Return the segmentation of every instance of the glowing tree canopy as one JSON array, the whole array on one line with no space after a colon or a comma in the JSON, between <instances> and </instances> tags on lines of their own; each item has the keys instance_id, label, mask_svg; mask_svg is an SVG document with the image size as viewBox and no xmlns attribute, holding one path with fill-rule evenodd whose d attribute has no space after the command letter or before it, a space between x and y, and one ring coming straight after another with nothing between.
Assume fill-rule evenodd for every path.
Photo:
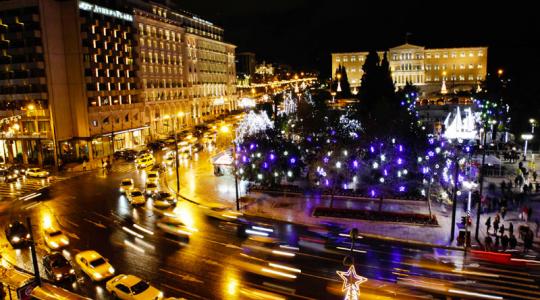
<instances>
[{"instance_id":1,"label":"glowing tree canopy","mask_svg":"<svg viewBox=\"0 0 540 300\"><path fill-rule=\"evenodd\" d=\"M264 111L257 113L250 111L239 124L236 130L236 136L235 143L242 143L246 137L251 136L258 133L266 131L268 129L272 129L274 126L273 122L272 122Z\"/></svg>"},{"instance_id":2,"label":"glowing tree canopy","mask_svg":"<svg viewBox=\"0 0 540 300\"><path fill-rule=\"evenodd\" d=\"M452 119L452 113L449 113L447 117L444 122L445 127L445 131L443 136L448 139L457 139L470 140L475 139L477 135L477 131L475 127L475 119L473 114L470 108L465 109L465 116L466 117L462 118L459 106L455 114Z\"/></svg>"}]
</instances>

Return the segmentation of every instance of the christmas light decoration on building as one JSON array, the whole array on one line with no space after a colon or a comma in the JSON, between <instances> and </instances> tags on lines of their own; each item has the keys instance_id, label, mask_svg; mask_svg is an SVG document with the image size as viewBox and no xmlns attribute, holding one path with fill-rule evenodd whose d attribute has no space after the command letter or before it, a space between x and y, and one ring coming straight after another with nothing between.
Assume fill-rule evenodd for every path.
<instances>
[{"instance_id":1,"label":"christmas light decoration on building","mask_svg":"<svg viewBox=\"0 0 540 300\"><path fill-rule=\"evenodd\" d=\"M357 275L354 265L351 265L347 272L337 271L337 273L343 281L342 291L345 291L345 295L344 300L358 300L360 293L360 285L368 280L367 278Z\"/></svg>"}]
</instances>

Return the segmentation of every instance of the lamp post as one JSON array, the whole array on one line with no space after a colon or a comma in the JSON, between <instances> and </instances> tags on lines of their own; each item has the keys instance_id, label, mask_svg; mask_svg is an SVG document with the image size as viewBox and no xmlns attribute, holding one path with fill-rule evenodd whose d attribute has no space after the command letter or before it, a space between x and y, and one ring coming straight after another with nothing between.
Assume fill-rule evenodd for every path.
<instances>
[{"instance_id":1,"label":"lamp post","mask_svg":"<svg viewBox=\"0 0 540 300\"><path fill-rule=\"evenodd\" d=\"M531 134L535 135L534 134L534 130L537 125L536 120L532 118L528 120L531 125ZM534 151L532 149L532 144L531 146L531 160L534 161Z\"/></svg>"},{"instance_id":2,"label":"lamp post","mask_svg":"<svg viewBox=\"0 0 540 300\"><path fill-rule=\"evenodd\" d=\"M240 212L239 193L238 184L237 165L236 150L237 144L235 143L235 139L236 137L234 135L232 142L232 152L233 164L234 164L233 168L235 184L235 190L236 210ZM227 125L220 127L220 129L223 133L227 133L230 131L229 127Z\"/></svg>"},{"instance_id":3,"label":"lamp post","mask_svg":"<svg viewBox=\"0 0 540 300\"><path fill-rule=\"evenodd\" d=\"M174 119L167 115L163 117L163 118L167 120L171 119L173 124L172 126L173 130L174 137L175 151L175 161L176 181L176 192L178 196L180 192L180 187L179 166L179 160L178 156L179 156L177 133L175 124L177 120L177 118L175 115ZM183 116L183 112L180 112L176 115L179 117ZM168 123L166 126L168 127Z\"/></svg>"},{"instance_id":4,"label":"lamp post","mask_svg":"<svg viewBox=\"0 0 540 300\"><path fill-rule=\"evenodd\" d=\"M527 133L526 134L522 134L521 137L524 141L525 140L523 155L523 160L526 161L527 159L527 153L528 141L533 139L533 134Z\"/></svg>"}]
</instances>

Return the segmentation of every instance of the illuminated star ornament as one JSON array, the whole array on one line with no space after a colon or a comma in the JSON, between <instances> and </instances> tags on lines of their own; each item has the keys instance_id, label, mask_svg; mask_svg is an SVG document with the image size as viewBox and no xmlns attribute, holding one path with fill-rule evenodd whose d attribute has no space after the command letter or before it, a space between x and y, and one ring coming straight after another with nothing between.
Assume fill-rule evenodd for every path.
<instances>
[{"instance_id":1,"label":"illuminated star ornament","mask_svg":"<svg viewBox=\"0 0 540 300\"><path fill-rule=\"evenodd\" d=\"M337 273L343 281L342 291L346 291L345 295L344 300L357 300L360 293L359 289L360 285L368 280L367 278L357 275L354 265L351 265L347 272L337 271Z\"/></svg>"}]
</instances>

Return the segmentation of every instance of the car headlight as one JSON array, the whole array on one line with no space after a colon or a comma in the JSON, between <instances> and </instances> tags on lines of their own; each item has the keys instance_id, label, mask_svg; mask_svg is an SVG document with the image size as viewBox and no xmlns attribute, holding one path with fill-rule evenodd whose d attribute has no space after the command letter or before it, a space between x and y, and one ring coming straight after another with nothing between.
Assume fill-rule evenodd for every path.
<instances>
[{"instance_id":1,"label":"car headlight","mask_svg":"<svg viewBox=\"0 0 540 300\"><path fill-rule=\"evenodd\" d=\"M50 242L51 246L54 248L58 248L59 247L58 243L54 242Z\"/></svg>"},{"instance_id":2,"label":"car headlight","mask_svg":"<svg viewBox=\"0 0 540 300\"><path fill-rule=\"evenodd\" d=\"M74 269L70 269L69 273L71 274L75 274L75 270Z\"/></svg>"},{"instance_id":3,"label":"car headlight","mask_svg":"<svg viewBox=\"0 0 540 300\"><path fill-rule=\"evenodd\" d=\"M108 271L110 272L108 273L114 274L115 273L115 269L111 266L112 267L109 267Z\"/></svg>"},{"instance_id":4,"label":"car headlight","mask_svg":"<svg viewBox=\"0 0 540 300\"><path fill-rule=\"evenodd\" d=\"M158 294L158 298L163 298L164 295L162 291L161 290Z\"/></svg>"},{"instance_id":5,"label":"car headlight","mask_svg":"<svg viewBox=\"0 0 540 300\"><path fill-rule=\"evenodd\" d=\"M30 234L28 234L30 233L26 234L26 238L29 239L30 238Z\"/></svg>"},{"instance_id":6,"label":"car headlight","mask_svg":"<svg viewBox=\"0 0 540 300\"><path fill-rule=\"evenodd\" d=\"M20 238L16 236L12 238L12 242L18 243L19 241L20 243Z\"/></svg>"},{"instance_id":7,"label":"car headlight","mask_svg":"<svg viewBox=\"0 0 540 300\"><path fill-rule=\"evenodd\" d=\"M99 273L95 272L93 275L94 278L97 279L101 279L103 276Z\"/></svg>"},{"instance_id":8,"label":"car headlight","mask_svg":"<svg viewBox=\"0 0 540 300\"><path fill-rule=\"evenodd\" d=\"M62 244L65 245L69 244L69 240L62 238L64 239L61 239Z\"/></svg>"},{"instance_id":9,"label":"car headlight","mask_svg":"<svg viewBox=\"0 0 540 300\"><path fill-rule=\"evenodd\" d=\"M123 192L124 190L121 186L119 189L120 192Z\"/></svg>"},{"instance_id":10,"label":"car headlight","mask_svg":"<svg viewBox=\"0 0 540 300\"><path fill-rule=\"evenodd\" d=\"M11 174L10 176L9 174L8 179L12 179L13 178Z\"/></svg>"}]
</instances>

